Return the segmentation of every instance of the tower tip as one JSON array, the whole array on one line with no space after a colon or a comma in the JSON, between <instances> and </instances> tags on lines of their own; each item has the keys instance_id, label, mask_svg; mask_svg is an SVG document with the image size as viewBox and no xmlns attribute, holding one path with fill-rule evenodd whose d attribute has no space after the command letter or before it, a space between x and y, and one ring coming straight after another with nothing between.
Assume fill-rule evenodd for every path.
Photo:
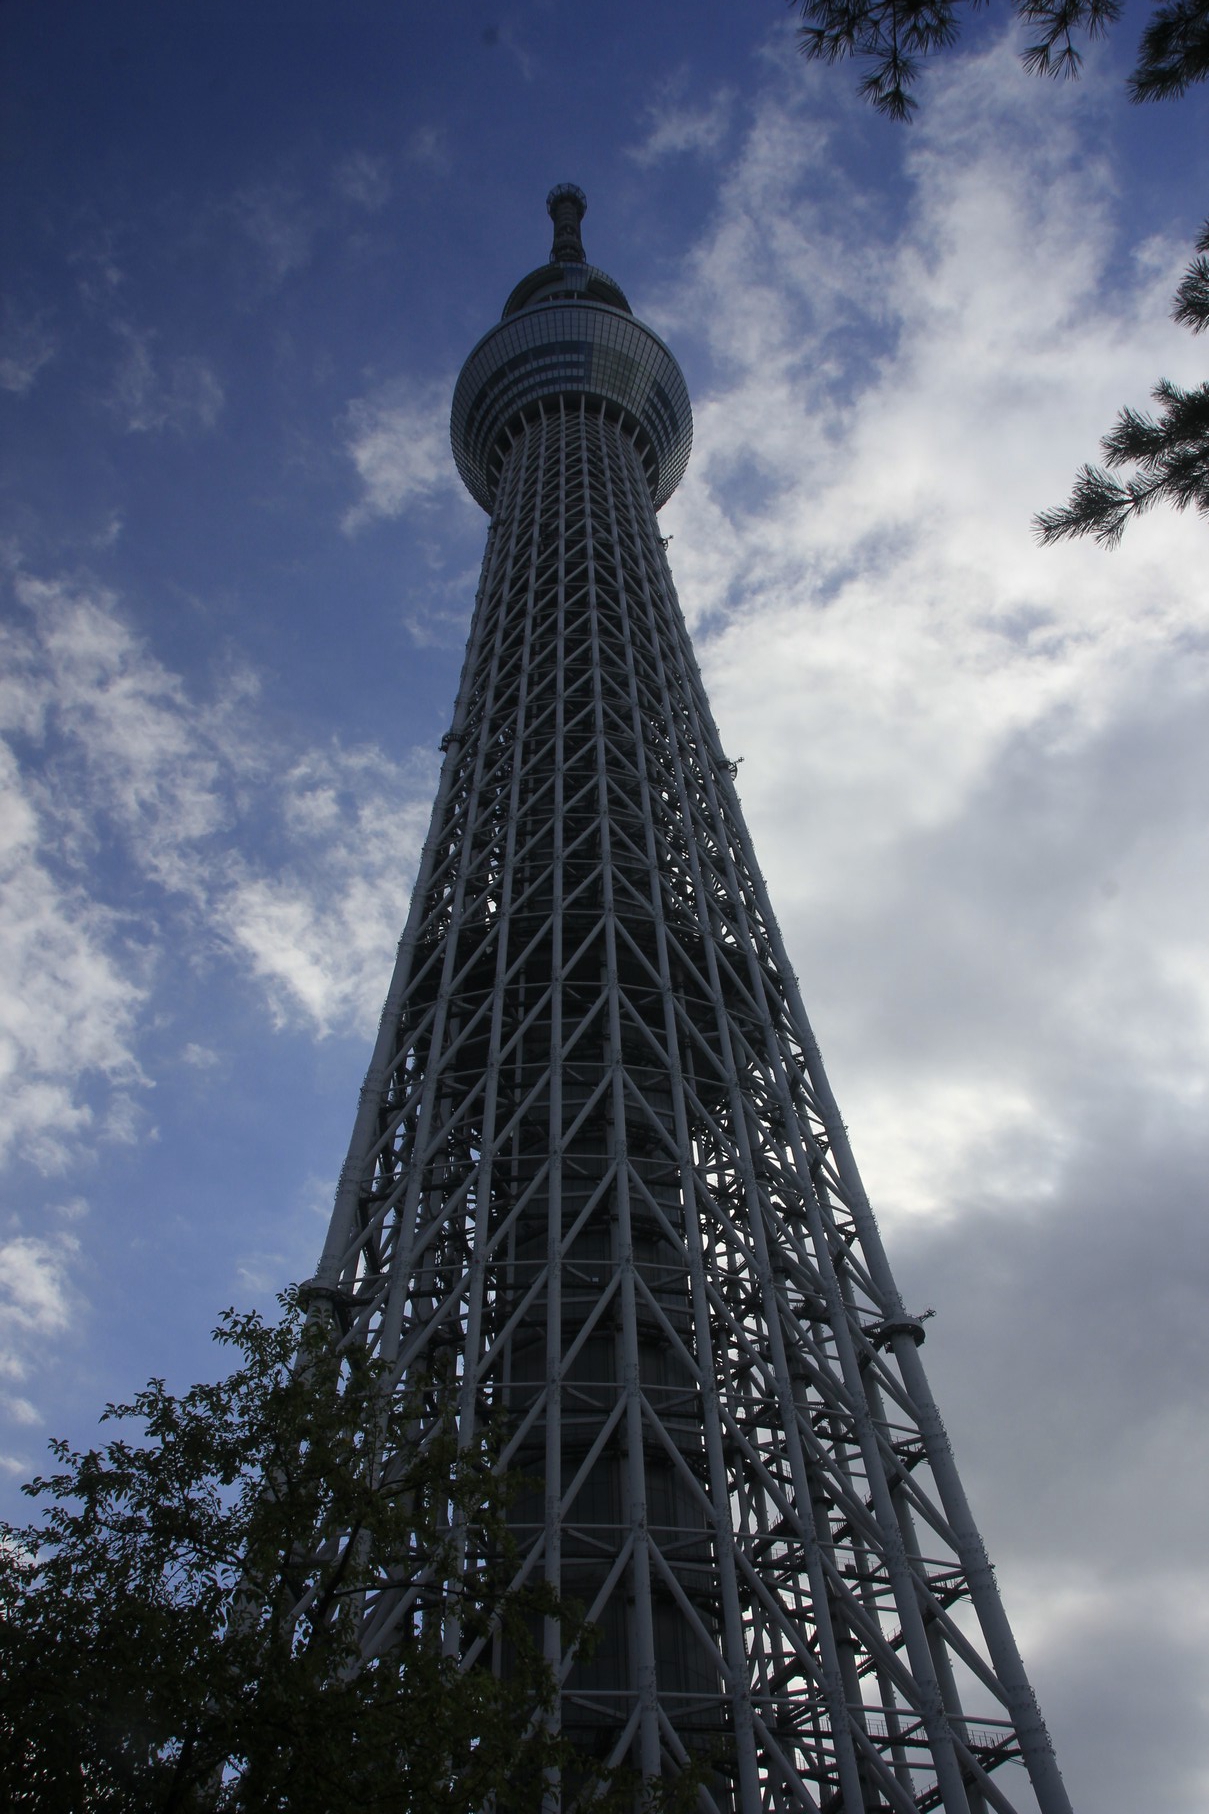
<instances>
[{"instance_id":1,"label":"tower tip","mask_svg":"<svg viewBox=\"0 0 1209 1814\"><path fill-rule=\"evenodd\" d=\"M580 224L587 207L587 200L583 191L574 183L561 183L552 188L545 203L554 226L554 240L551 255L551 263L586 263L580 231Z\"/></svg>"}]
</instances>

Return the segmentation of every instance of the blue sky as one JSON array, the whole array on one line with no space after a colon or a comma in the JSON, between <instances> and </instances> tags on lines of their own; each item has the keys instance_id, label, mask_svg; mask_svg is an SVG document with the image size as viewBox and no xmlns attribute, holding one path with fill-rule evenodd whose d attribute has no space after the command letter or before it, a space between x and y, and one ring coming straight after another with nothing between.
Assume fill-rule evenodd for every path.
<instances>
[{"instance_id":1,"label":"blue sky","mask_svg":"<svg viewBox=\"0 0 1209 1814\"><path fill-rule=\"evenodd\" d=\"M550 242L542 201L555 180L586 188L585 245L681 358L697 415L695 459L663 518L680 593L792 954L909 1300L935 1308L926 1356L1077 1806L1108 1814L1202 1809L1209 1593L1202 1532L1209 1477L1203 1397L1209 1016L1204 785L1209 661L1205 525L1161 513L1131 530L1121 551L1034 547L1030 515L1061 498L1118 409L1163 376L1199 382L1205 349L1168 320L1169 299L1209 203L1209 96L1130 110L1122 86L1145 10L1134 8L1075 85L1028 80L998 11L922 83L919 121L894 128L857 103L853 71L805 67L780 0L591 9L563 4L65 4L3 8L5 298L0 326L4 607L0 697L0 1057L2 1482L10 1511L52 1433L89 1441L100 1405L158 1372L180 1386L216 1367L207 1332L224 1305L259 1303L313 1270L434 787L486 528L448 456L447 403L460 362Z\"/></svg>"}]
</instances>

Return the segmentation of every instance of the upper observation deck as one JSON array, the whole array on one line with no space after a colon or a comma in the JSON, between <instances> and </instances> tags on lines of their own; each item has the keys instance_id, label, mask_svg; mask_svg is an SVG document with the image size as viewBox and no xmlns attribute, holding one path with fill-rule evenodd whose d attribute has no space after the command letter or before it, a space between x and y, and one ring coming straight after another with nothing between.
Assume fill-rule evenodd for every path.
<instances>
[{"instance_id":1,"label":"upper observation deck","mask_svg":"<svg viewBox=\"0 0 1209 1814\"><path fill-rule=\"evenodd\" d=\"M680 367L661 339L634 317L625 295L608 275L585 262L579 226L587 206L582 191L568 183L554 187L546 201L555 229L551 261L523 278L509 296L501 321L482 338L467 358L455 388L451 419L452 448L460 476L477 502L490 513L509 435L546 400L582 397L615 413L632 429L656 509L668 500L685 471L692 443L691 407Z\"/></svg>"}]
</instances>

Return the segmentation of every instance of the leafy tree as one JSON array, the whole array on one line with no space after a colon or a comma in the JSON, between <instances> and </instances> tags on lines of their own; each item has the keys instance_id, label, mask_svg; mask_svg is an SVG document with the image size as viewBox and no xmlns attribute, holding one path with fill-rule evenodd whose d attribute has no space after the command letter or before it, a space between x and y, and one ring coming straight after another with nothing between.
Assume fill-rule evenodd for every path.
<instances>
[{"instance_id":1,"label":"leafy tree","mask_svg":"<svg viewBox=\"0 0 1209 1814\"><path fill-rule=\"evenodd\" d=\"M1160 410L1157 418L1126 408L1101 444L1109 471L1088 464L1080 468L1068 504L1035 517L1035 527L1043 544L1091 533L1104 547L1116 546L1128 522L1160 500L1209 515L1209 383L1188 391L1164 379L1151 392ZM926 58L951 47L959 38L965 7L978 8L984 0L790 0L801 12L800 47L808 58L833 63L852 57L868 66L859 92L889 118L906 122L919 105L910 91ZM1209 0L1160 0L1142 35L1136 65L1126 84L1132 101L1175 99L1209 75ZM1101 37L1121 16L1122 0L1011 0L1014 13L1038 32L1021 59L1031 74L1077 76L1082 60L1078 39ZM1209 229L1208 222L1177 294L1173 318L1199 333L1209 321ZM1133 464L1133 475L1116 479L1111 472Z\"/></svg>"},{"instance_id":2,"label":"leafy tree","mask_svg":"<svg viewBox=\"0 0 1209 1814\"><path fill-rule=\"evenodd\" d=\"M529 1634L544 1614L567 1615L544 1588L513 1589L504 1497L485 1447L459 1456L451 1427L393 1399L378 1365L353 1353L335 1362L325 1333L292 1306L280 1325L228 1312L215 1337L242 1357L227 1378L174 1397L155 1379L130 1403L108 1407L103 1421L141 1429L83 1453L52 1443L60 1471L23 1489L45 1505L41 1524L0 1528L0 1804L29 1814L264 1814L324 1814L351 1807L383 1814L469 1814L490 1804L502 1814L540 1807L545 1772L568 1761L545 1719L555 1685ZM363 1659L356 1632L367 1597L386 1587L411 1601L378 1657ZM506 1643L513 1664L503 1678L441 1654L452 1578L464 1649ZM633 1785L610 1784L594 1806L633 1805Z\"/></svg>"}]
</instances>

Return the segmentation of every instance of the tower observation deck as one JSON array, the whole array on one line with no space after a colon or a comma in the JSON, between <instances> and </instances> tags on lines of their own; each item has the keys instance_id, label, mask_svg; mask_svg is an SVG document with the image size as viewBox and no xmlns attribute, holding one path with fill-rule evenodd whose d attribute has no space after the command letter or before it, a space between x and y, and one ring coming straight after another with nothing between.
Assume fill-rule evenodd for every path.
<instances>
[{"instance_id":1,"label":"tower observation deck","mask_svg":"<svg viewBox=\"0 0 1209 1814\"><path fill-rule=\"evenodd\" d=\"M415 1441L450 1407L464 1445L487 1432L517 1489L506 1514L517 1579L545 1580L597 1628L596 1648L579 1653L555 1616L540 1634L560 1687L554 1717L586 1769L628 1764L648 1784L694 1771L702 1814L1071 1813L923 1368L923 1326L897 1292L761 877L673 587L656 513L685 473L693 433L688 393L674 357L582 248L583 193L561 184L547 202L556 232L550 261L523 278L463 366L452 404L452 443L459 474L492 522L434 813L317 1281L344 1340L380 1354L415 1412ZM415 1604L404 1559L363 1610L364 1654L380 1656ZM445 1642L469 1665L510 1669L507 1644L464 1652L451 1614ZM581 1783L549 1782L546 1813L579 1805Z\"/></svg>"}]
</instances>

